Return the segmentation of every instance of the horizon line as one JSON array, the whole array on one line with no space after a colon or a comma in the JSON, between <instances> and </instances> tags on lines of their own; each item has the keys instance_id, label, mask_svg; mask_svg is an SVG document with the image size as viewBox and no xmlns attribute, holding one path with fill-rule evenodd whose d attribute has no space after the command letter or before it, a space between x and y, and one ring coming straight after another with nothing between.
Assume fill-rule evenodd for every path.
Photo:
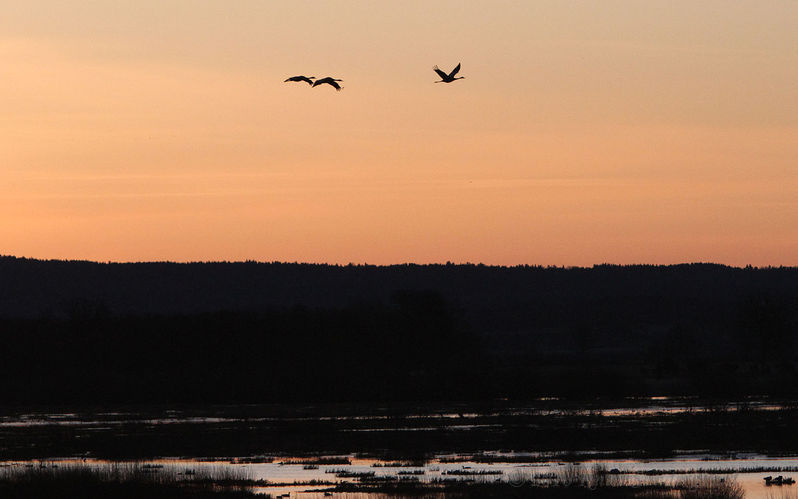
<instances>
[{"instance_id":1,"label":"horizon line","mask_svg":"<svg viewBox=\"0 0 798 499\"><path fill-rule=\"evenodd\" d=\"M467 262L429 262L425 263L407 262L384 264L372 264L365 262L332 263L328 262L265 260L248 259L244 260L194 260L178 261L172 260L104 261L85 259L42 258L0 254L0 260L26 260L47 263L79 263L101 265L134 265L161 264L184 265L200 264L271 265L296 265L342 267L372 267L379 268L402 267L447 267L452 266L467 267L510 268L563 269L592 269L604 267L660 267L664 268L690 266L708 266L744 270L760 270L777 269L798 270L798 266L790 265L777 265L755 266L750 264L742 266L706 261L699 261L662 264L658 263L612 263L608 262L596 263L589 266L570 265L537 264L523 263L508 265Z\"/></svg>"}]
</instances>

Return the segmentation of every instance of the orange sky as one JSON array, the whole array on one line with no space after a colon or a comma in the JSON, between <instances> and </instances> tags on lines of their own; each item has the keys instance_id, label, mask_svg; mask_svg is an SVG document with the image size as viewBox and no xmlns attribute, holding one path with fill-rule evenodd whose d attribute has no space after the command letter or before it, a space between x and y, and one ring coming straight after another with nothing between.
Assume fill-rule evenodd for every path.
<instances>
[{"instance_id":1,"label":"orange sky","mask_svg":"<svg viewBox=\"0 0 798 499\"><path fill-rule=\"evenodd\" d=\"M716 262L738 265L798 265L798 1L649 1L428 2L211 0L62 2L53 0L0 4L0 255L104 260L279 260L341 263L460 262L552 264ZM343 77L344 91L282 82L294 74ZM465 80L436 85L433 64L449 70L460 61Z\"/></svg>"}]
</instances>

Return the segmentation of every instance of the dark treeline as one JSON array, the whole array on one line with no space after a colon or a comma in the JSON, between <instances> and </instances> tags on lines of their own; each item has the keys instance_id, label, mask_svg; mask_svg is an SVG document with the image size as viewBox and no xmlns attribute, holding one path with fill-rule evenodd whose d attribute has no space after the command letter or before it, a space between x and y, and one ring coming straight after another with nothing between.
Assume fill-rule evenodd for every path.
<instances>
[{"instance_id":1,"label":"dark treeline","mask_svg":"<svg viewBox=\"0 0 798 499\"><path fill-rule=\"evenodd\" d=\"M436 290L450 303L492 323L499 319L504 324L527 325L531 317L540 322L557 318L558 311L578 305L600 305L609 301L633 300L625 310L642 305L641 313L676 313L753 296L795 297L798 286L798 268L737 268L711 264L688 264L668 266L635 265L627 266L602 265L591 268L568 268L528 266L502 267L469 264L399 265L386 266L240 262L236 263L100 263L77 261L48 261L0 256L0 316L17 317L64 316L77 306L88 303L100 304L115 314L186 314L215 311L254 310L298 305L323 308L342 307L354 304L388 301L395 290Z\"/></svg>"},{"instance_id":2,"label":"dark treeline","mask_svg":"<svg viewBox=\"0 0 798 499\"><path fill-rule=\"evenodd\" d=\"M341 266L270 263L151 263L117 264L33 260L2 257L0 265L0 398L10 402L235 402L411 400L466 400L550 396L610 396L695 393L704 395L791 394L798 386L798 365L793 358L798 328L798 268L737 268L706 264L663 266L598 266L589 268L495 267L476 265Z\"/></svg>"},{"instance_id":3,"label":"dark treeline","mask_svg":"<svg viewBox=\"0 0 798 499\"><path fill-rule=\"evenodd\" d=\"M1 322L3 348L0 352L0 392L5 401L62 403L103 401L114 402L203 402L405 400L418 397L440 399L470 397L461 381L471 378L470 367L479 354L474 338L458 331L443 301L435 295L397 293L391 305L371 305L328 310L299 308L254 312L213 312L181 316L114 316L101 309L86 310L68 319L8 319Z\"/></svg>"}]
</instances>

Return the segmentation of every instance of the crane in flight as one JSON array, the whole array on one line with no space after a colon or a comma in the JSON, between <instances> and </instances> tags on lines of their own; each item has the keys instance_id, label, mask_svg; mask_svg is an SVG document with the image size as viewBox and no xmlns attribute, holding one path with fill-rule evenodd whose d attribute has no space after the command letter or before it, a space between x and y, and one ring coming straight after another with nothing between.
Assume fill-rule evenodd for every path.
<instances>
[{"instance_id":1,"label":"crane in flight","mask_svg":"<svg viewBox=\"0 0 798 499\"><path fill-rule=\"evenodd\" d=\"M316 77L310 76L312 77L308 77L301 75L299 76L294 76L289 78L284 81L287 82L298 82L302 81L308 83L309 85L313 85L313 81L312 80Z\"/></svg>"},{"instance_id":2,"label":"crane in flight","mask_svg":"<svg viewBox=\"0 0 798 499\"><path fill-rule=\"evenodd\" d=\"M342 88L337 82L344 80L339 79L335 79L331 77L326 77L315 81L311 86L314 87L323 84L328 84L335 88L339 92Z\"/></svg>"},{"instance_id":3,"label":"crane in flight","mask_svg":"<svg viewBox=\"0 0 798 499\"><path fill-rule=\"evenodd\" d=\"M436 65L433 69L439 76L442 79L436 82L450 83L456 80L465 78L463 76L455 77L455 76L459 71L461 67L461 63L457 63L459 64L448 74L443 71Z\"/></svg>"}]
</instances>

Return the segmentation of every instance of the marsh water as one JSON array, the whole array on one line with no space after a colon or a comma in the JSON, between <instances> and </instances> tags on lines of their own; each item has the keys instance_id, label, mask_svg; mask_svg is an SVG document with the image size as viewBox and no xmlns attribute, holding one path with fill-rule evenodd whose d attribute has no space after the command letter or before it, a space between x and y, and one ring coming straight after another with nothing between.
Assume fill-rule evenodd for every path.
<instances>
[{"instance_id":1,"label":"marsh water","mask_svg":"<svg viewBox=\"0 0 798 499\"><path fill-rule=\"evenodd\" d=\"M499 481L513 483L528 481L542 485L554 483L568 468L583 467L587 473L591 467L600 464L613 471L612 477L632 485L659 484L671 485L686 478L708 474L719 474L723 477L734 477L744 488L748 499L765 499L798 486L765 486L764 477L780 475L798 477L798 472L761 471L765 469L798 469L798 457L773 457L741 454L732 458L706 454L691 454L671 459L647 460L625 459L619 460L601 459L572 463L553 460L530 463L509 463L505 462L485 463L467 460L468 456L450 455L438 455L424 463L399 463L359 458L355 455L343 456L318 456L322 458L347 458L352 464L302 465L300 458L283 458L268 462L248 462L250 459L211 460L166 458L149 460L140 464L149 467L154 472L184 474L188 476L208 470L218 471L227 468L235 475L270 483L255 488L256 492L275 496L284 494L310 499L324 496L323 491L338 483L356 483L358 475L399 480L408 477L422 481L442 480ZM118 462L94 459L58 459L56 460L10 461L0 463L1 468L90 466L99 468L112 466ZM335 493L339 497L376 497L365 493ZM485 453L497 458L503 456L516 459L524 454L500 453ZM447 462L454 457L458 462ZM324 484L313 485L313 480Z\"/></svg>"},{"instance_id":2,"label":"marsh water","mask_svg":"<svg viewBox=\"0 0 798 499\"><path fill-rule=\"evenodd\" d=\"M275 496L284 494L311 499L325 496L321 489L329 489L332 483L356 482L363 477L419 481L452 480L553 483L571 468L589 471L598 464L604 467L611 479L630 484L672 483L703 474L732 477L742 484L749 499L777 497L798 486L766 486L763 477L781 475L798 479L798 471L798 451L773 453L744 449L720 451L703 447L672 449L667 456L654 458L619 441L613 449L551 449L491 447L491 437L520 422L560 420L559 426L582 426L586 417L596 432L604 426L630 424L651 432L684 415L735 417L739 414L768 415L793 408L793 402L759 399L707 404L696 399L657 398L629 399L626 403L578 404L549 399L523 406L501 405L489 407L458 406L411 408L306 407L220 406L201 410L182 408L126 408L56 412L21 410L0 415L0 466L7 471L27 467L110 466L114 463L130 461L147 464L155 473L171 471L188 476L204 469L227 469L252 480L264 480L255 490ZM426 444L425 452L409 457L407 448L395 453L390 445L407 437ZM226 439L250 442L265 434L273 444L226 446ZM147 448L154 455L145 455L134 443L160 441L164 446ZM469 442L468 451L447 449L445 442ZM367 498L375 495L334 493L336 497ZM363 449L346 448L349 442L365 442Z\"/></svg>"}]
</instances>

